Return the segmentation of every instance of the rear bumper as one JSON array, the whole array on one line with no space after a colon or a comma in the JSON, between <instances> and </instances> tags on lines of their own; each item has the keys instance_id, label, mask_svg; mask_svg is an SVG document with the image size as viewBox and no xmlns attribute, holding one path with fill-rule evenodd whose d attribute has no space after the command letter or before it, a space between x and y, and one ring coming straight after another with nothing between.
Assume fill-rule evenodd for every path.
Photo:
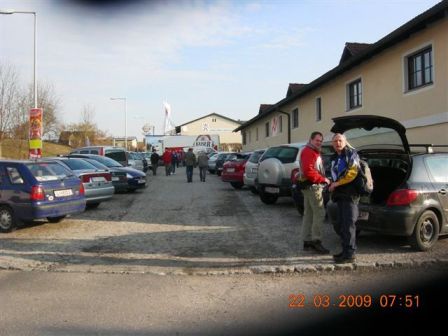
<instances>
[{"instance_id":1,"label":"rear bumper","mask_svg":"<svg viewBox=\"0 0 448 336\"><path fill-rule=\"evenodd\" d=\"M231 174L223 173L221 176L222 181L225 182L235 182L244 183L243 175L241 174Z\"/></svg>"},{"instance_id":2,"label":"rear bumper","mask_svg":"<svg viewBox=\"0 0 448 336\"><path fill-rule=\"evenodd\" d=\"M357 229L368 231L376 232L389 235L402 236L411 236L414 230L417 221L421 213L421 209L413 207L405 206L390 207L384 206L378 206L361 204L358 206L360 214L359 218L356 223ZM337 221L337 207L335 203L329 202L327 206L327 211L332 222Z\"/></svg>"},{"instance_id":3,"label":"rear bumper","mask_svg":"<svg viewBox=\"0 0 448 336\"><path fill-rule=\"evenodd\" d=\"M263 184L259 183L257 189L262 192L268 193L275 194L279 196L291 196L291 185L289 184L290 185L283 184L279 186L280 185Z\"/></svg>"},{"instance_id":4,"label":"rear bumper","mask_svg":"<svg viewBox=\"0 0 448 336\"><path fill-rule=\"evenodd\" d=\"M57 217L66 215L71 214L80 213L84 211L86 206L86 201L83 197L82 199L71 200L52 204L46 204L32 203L22 209L19 213L19 218L25 220L31 220L44 218L49 217Z\"/></svg>"},{"instance_id":5,"label":"rear bumper","mask_svg":"<svg viewBox=\"0 0 448 336\"><path fill-rule=\"evenodd\" d=\"M92 203L97 203L111 199L115 191L115 187L113 185L109 185L109 186L98 188L93 188L85 189L85 195L87 203L87 204Z\"/></svg>"}]
</instances>

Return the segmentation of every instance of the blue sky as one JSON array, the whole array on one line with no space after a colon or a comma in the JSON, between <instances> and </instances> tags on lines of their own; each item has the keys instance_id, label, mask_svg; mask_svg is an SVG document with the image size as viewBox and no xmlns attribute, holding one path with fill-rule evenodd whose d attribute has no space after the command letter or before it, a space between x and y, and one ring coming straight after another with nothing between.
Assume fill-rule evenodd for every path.
<instances>
[{"instance_id":1,"label":"blue sky","mask_svg":"<svg viewBox=\"0 0 448 336\"><path fill-rule=\"evenodd\" d=\"M308 83L338 65L345 42L373 43L437 3L435 0L340 0L294 1L290 0L254 1L112 1L112 6L99 5L109 1L39 0L0 0L0 9L11 9L37 12L37 69L39 81L52 85L60 100L60 119L65 122L79 122L83 107L88 105L95 110L94 120L100 128L116 136L124 136L124 105L119 101L111 101L110 97L127 97L128 113L128 134L140 137L143 124L155 125L157 134L163 131L164 113L162 103L166 99L172 107L172 118L175 124L181 124L213 112L235 119L247 120L256 115L260 104L276 103L285 96L289 83ZM25 86L32 81L33 68L33 22L31 14L0 15L0 62L15 65Z\"/></svg>"}]
</instances>

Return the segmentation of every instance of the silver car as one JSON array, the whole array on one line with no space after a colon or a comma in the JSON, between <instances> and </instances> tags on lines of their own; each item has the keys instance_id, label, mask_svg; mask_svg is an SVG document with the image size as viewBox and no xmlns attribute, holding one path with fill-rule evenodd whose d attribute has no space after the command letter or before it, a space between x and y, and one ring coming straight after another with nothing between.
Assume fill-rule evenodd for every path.
<instances>
[{"instance_id":1,"label":"silver car","mask_svg":"<svg viewBox=\"0 0 448 336\"><path fill-rule=\"evenodd\" d=\"M58 157L56 158L44 158L47 160L55 161L74 172L75 175L80 179L83 184L85 191L86 204L88 208L97 208L101 202L111 199L115 191L115 189L112 183L112 176L110 172L99 169L90 163L81 158Z\"/></svg>"},{"instance_id":2,"label":"silver car","mask_svg":"<svg viewBox=\"0 0 448 336\"><path fill-rule=\"evenodd\" d=\"M261 149L253 152L250 157L248 161L246 162L245 171L243 176L244 184L250 189L252 193L256 194L258 192L257 189L257 182L258 184L257 176L259 161L260 158L266 150L267 149Z\"/></svg>"}]
</instances>

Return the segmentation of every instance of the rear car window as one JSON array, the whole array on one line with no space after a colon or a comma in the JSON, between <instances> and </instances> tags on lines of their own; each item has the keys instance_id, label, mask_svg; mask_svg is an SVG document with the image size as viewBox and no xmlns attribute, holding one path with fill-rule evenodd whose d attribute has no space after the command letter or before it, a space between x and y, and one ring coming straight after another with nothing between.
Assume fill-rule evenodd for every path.
<instances>
[{"instance_id":1,"label":"rear car window","mask_svg":"<svg viewBox=\"0 0 448 336\"><path fill-rule=\"evenodd\" d=\"M108 167L122 167L122 165L118 162L110 158L101 156L96 157L92 158L92 160L95 160L103 164Z\"/></svg>"},{"instance_id":2,"label":"rear car window","mask_svg":"<svg viewBox=\"0 0 448 336\"><path fill-rule=\"evenodd\" d=\"M20 173L16 167L7 167L6 169L9 177L12 184L23 184L24 182L24 181Z\"/></svg>"},{"instance_id":3,"label":"rear car window","mask_svg":"<svg viewBox=\"0 0 448 336\"><path fill-rule=\"evenodd\" d=\"M263 161L269 158L275 158L279 160L284 164L288 163L292 163L296 160L299 149L295 147L271 147L264 154L262 159Z\"/></svg>"},{"instance_id":4,"label":"rear car window","mask_svg":"<svg viewBox=\"0 0 448 336\"><path fill-rule=\"evenodd\" d=\"M448 168L447 170L448 162L448 155L447 157L443 156L437 157L439 156L435 156L433 157L428 157L426 160L427 165L430 172L436 182L448 182Z\"/></svg>"},{"instance_id":5,"label":"rear car window","mask_svg":"<svg viewBox=\"0 0 448 336\"><path fill-rule=\"evenodd\" d=\"M122 162L127 161L126 153L123 151L116 151L112 152L108 152L104 155L116 161Z\"/></svg>"},{"instance_id":6,"label":"rear car window","mask_svg":"<svg viewBox=\"0 0 448 336\"><path fill-rule=\"evenodd\" d=\"M68 159L66 160L62 160L70 169L75 170L91 169L95 169L97 168L90 163L84 160L80 159Z\"/></svg>"},{"instance_id":7,"label":"rear car window","mask_svg":"<svg viewBox=\"0 0 448 336\"><path fill-rule=\"evenodd\" d=\"M48 163L44 162L40 163L36 162L37 163L30 163L26 164L27 167L36 179L38 182L56 180L62 178L73 175L74 174L60 164L56 163Z\"/></svg>"}]
</instances>

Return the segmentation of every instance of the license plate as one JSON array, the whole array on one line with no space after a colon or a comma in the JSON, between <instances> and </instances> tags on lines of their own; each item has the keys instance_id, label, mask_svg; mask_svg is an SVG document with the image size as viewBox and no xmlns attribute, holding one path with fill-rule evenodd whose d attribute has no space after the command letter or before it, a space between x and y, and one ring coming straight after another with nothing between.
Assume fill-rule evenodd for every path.
<instances>
[{"instance_id":1,"label":"license plate","mask_svg":"<svg viewBox=\"0 0 448 336\"><path fill-rule=\"evenodd\" d=\"M57 197L64 197L73 195L73 193L71 189L66 189L64 190L56 190L54 191L54 195Z\"/></svg>"},{"instance_id":2,"label":"license plate","mask_svg":"<svg viewBox=\"0 0 448 336\"><path fill-rule=\"evenodd\" d=\"M227 172L231 172L231 173L235 172L235 168L227 168Z\"/></svg>"},{"instance_id":3,"label":"license plate","mask_svg":"<svg viewBox=\"0 0 448 336\"><path fill-rule=\"evenodd\" d=\"M369 213L368 212L364 212L360 211L358 216L358 220L368 220L369 217Z\"/></svg>"},{"instance_id":4,"label":"license plate","mask_svg":"<svg viewBox=\"0 0 448 336\"><path fill-rule=\"evenodd\" d=\"M279 188L273 187L265 187L265 192L270 193L279 193L280 189L279 191Z\"/></svg>"},{"instance_id":5,"label":"license plate","mask_svg":"<svg viewBox=\"0 0 448 336\"><path fill-rule=\"evenodd\" d=\"M145 183L147 181L145 180L141 179L143 180L139 180L138 183L141 184Z\"/></svg>"},{"instance_id":6,"label":"license plate","mask_svg":"<svg viewBox=\"0 0 448 336\"><path fill-rule=\"evenodd\" d=\"M119 177L112 177L112 181L119 181Z\"/></svg>"},{"instance_id":7,"label":"license plate","mask_svg":"<svg viewBox=\"0 0 448 336\"><path fill-rule=\"evenodd\" d=\"M105 178L100 176L99 177L97 176L98 177L93 177L91 178L91 182L105 182Z\"/></svg>"}]
</instances>

